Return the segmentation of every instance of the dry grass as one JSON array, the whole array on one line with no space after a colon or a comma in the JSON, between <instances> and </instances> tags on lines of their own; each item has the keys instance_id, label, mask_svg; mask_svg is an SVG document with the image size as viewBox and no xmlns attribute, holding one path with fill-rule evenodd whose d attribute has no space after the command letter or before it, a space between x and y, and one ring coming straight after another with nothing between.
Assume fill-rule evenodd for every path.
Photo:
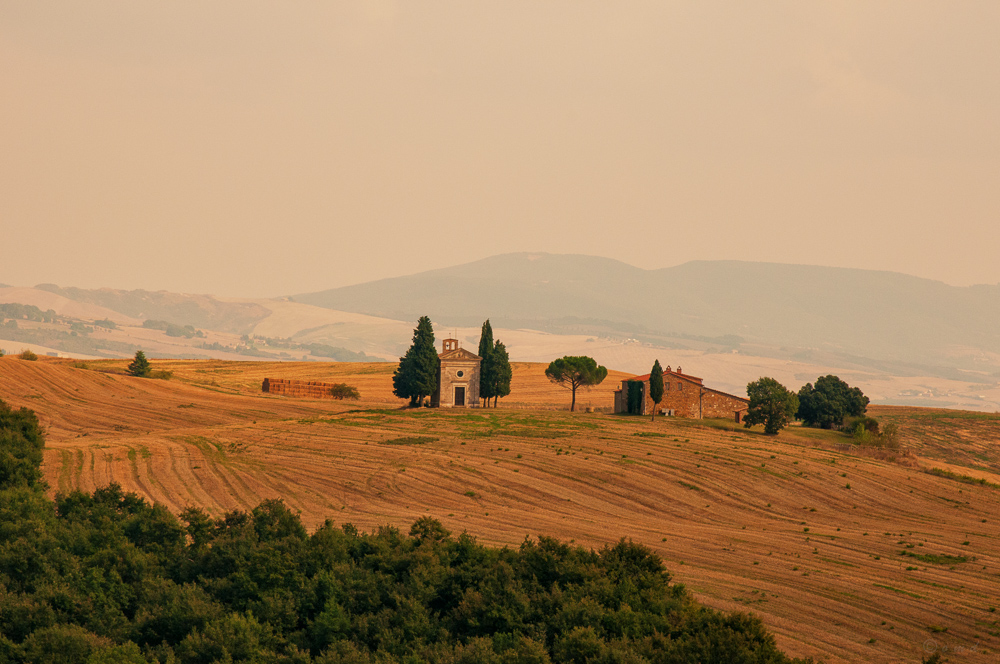
<instances>
[{"instance_id":1,"label":"dry grass","mask_svg":"<svg viewBox=\"0 0 1000 664\"><path fill-rule=\"evenodd\" d=\"M937 466L947 461L948 441L937 429L921 409L877 412L897 419L920 458L901 455L896 461L837 450L847 440L838 434L794 427L773 438L726 423L565 412L569 393L548 383L538 364L517 364L512 401L535 409L404 410L389 392L392 365L155 362L156 368L174 371L172 381L145 380L103 372L124 368L125 362L91 362L89 371L44 358L32 363L0 358L0 399L35 409L49 431L44 470L53 490L94 489L112 480L176 509L198 504L215 512L250 507L264 497L283 497L312 528L328 518L366 528L388 523L406 527L419 515L432 514L453 531L467 531L488 542L515 545L527 534L545 533L593 546L627 535L659 551L674 575L708 605L727 610L750 610L762 617L788 653L837 661L919 661L924 640L964 649L962 662L994 662L1000 645L1000 624L988 608L1000 606L1000 490L924 473L920 459ZM360 388L361 404L261 395L259 382L266 376L346 382ZM940 418L961 419L960 455L990 452L995 421L944 413ZM590 396L593 405L609 405L614 376Z\"/></svg>"}]
</instances>

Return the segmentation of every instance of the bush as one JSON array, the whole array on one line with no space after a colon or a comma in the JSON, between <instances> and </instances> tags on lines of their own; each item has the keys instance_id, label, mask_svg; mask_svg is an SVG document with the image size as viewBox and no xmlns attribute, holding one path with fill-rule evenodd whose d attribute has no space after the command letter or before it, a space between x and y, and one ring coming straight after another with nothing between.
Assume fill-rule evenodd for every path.
<instances>
[{"instance_id":1,"label":"bush","mask_svg":"<svg viewBox=\"0 0 1000 664\"><path fill-rule=\"evenodd\" d=\"M347 399L356 400L360 399L360 392L354 387L343 383L333 384L329 391L331 396L339 400Z\"/></svg>"},{"instance_id":2,"label":"bush","mask_svg":"<svg viewBox=\"0 0 1000 664\"><path fill-rule=\"evenodd\" d=\"M103 319L94 321L94 326L112 330L117 329L117 324L113 321L109 319Z\"/></svg>"},{"instance_id":3,"label":"bush","mask_svg":"<svg viewBox=\"0 0 1000 664\"><path fill-rule=\"evenodd\" d=\"M23 360L31 361L35 361L39 358L35 353L28 349L23 349L20 353L18 357Z\"/></svg>"}]
</instances>

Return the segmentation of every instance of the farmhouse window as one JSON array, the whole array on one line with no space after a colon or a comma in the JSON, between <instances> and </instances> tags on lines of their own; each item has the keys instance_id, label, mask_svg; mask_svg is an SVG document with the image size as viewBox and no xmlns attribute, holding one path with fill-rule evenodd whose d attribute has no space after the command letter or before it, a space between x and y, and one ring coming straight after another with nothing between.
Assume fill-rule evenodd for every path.
<instances>
[{"instance_id":1,"label":"farmhouse window","mask_svg":"<svg viewBox=\"0 0 1000 664\"><path fill-rule=\"evenodd\" d=\"M683 383L679 382L678 383L678 390L682 390L683 388Z\"/></svg>"}]
</instances>

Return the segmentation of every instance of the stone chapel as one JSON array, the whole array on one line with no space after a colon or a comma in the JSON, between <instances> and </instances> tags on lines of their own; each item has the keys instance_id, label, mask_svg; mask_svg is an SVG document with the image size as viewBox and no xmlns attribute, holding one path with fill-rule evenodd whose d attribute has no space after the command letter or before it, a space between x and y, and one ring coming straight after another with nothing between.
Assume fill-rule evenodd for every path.
<instances>
[{"instance_id":1,"label":"stone chapel","mask_svg":"<svg viewBox=\"0 0 1000 664\"><path fill-rule=\"evenodd\" d=\"M480 369L482 358L475 354L460 347L457 339L444 339L443 350L439 355L438 386L431 398L431 407L479 407Z\"/></svg>"}]
</instances>

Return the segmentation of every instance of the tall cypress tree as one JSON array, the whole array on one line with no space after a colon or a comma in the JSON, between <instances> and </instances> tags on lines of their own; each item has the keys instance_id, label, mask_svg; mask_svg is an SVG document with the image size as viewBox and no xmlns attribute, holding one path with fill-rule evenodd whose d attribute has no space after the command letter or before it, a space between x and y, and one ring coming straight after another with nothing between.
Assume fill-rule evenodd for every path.
<instances>
[{"instance_id":1,"label":"tall cypress tree","mask_svg":"<svg viewBox=\"0 0 1000 664\"><path fill-rule=\"evenodd\" d=\"M437 386L437 377L439 362L431 320L426 316L421 316L414 331L412 345L401 359L393 377L393 393L400 398L409 398L411 407L419 405L423 398L433 394Z\"/></svg>"},{"instance_id":2,"label":"tall cypress tree","mask_svg":"<svg viewBox=\"0 0 1000 664\"><path fill-rule=\"evenodd\" d=\"M649 386L650 384L650 397L654 404L651 421L655 420L655 415L659 404L662 400L664 393L663 371L657 359L656 359L650 373Z\"/></svg>"},{"instance_id":3,"label":"tall cypress tree","mask_svg":"<svg viewBox=\"0 0 1000 664\"><path fill-rule=\"evenodd\" d=\"M489 399L496 396L494 388L495 382L495 368L493 358L494 341L489 318L483 324L479 343L478 354L482 359L480 366L480 388L479 395L483 402L484 407L489 405Z\"/></svg>"},{"instance_id":4,"label":"tall cypress tree","mask_svg":"<svg viewBox=\"0 0 1000 664\"><path fill-rule=\"evenodd\" d=\"M491 359L493 363L494 370L493 375L493 389L494 407L496 407L499 398L509 395L511 390L512 370L507 352L505 346L501 341L497 340L491 353Z\"/></svg>"}]
</instances>

